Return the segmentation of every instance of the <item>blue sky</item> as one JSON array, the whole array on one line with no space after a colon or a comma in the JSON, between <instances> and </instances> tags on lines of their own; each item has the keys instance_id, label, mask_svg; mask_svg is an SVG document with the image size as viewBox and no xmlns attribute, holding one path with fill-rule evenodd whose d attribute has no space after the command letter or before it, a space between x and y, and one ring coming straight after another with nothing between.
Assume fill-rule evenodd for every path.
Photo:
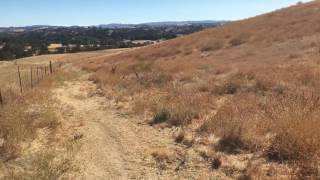
<instances>
[{"instance_id":1,"label":"blue sky","mask_svg":"<svg viewBox=\"0 0 320 180\"><path fill-rule=\"evenodd\" d=\"M44 24L49 25L92 25L114 23L140 23L145 22L168 21L199 20L233 20L246 18L267 12L294 4L298 2L297 0L0 0L0 26L19 26Z\"/></svg>"}]
</instances>

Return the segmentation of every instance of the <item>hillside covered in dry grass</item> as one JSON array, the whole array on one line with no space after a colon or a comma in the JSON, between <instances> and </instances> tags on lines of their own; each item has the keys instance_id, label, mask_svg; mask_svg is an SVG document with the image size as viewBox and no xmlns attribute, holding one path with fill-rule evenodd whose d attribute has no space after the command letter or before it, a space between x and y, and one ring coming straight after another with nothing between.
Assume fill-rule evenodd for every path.
<instances>
[{"instance_id":1,"label":"hillside covered in dry grass","mask_svg":"<svg viewBox=\"0 0 320 180\"><path fill-rule=\"evenodd\" d=\"M288 179L292 178L315 179L319 177L320 121L320 98L319 94L320 86L320 1L315 1L310 3L301 4L274 12L249 19L236 22L151 46L132 50L108 57L100 57L82 61L80 65L86 70L92 72L91 80L95 82L104 92L106 96L113 98L118 102L130 105L132 113L147 119L149 124L158 128L180 127L174 141L184 144L187 148L205 146L205 151L197 151L201 156L209 161L214 169L224 168L225 175L234 178L281 178ZM245 164L244 168L225 169L227 159L234 156L239 157L246 156L245 160L238 160ZM193 138L187 138L191 134Z\"/></svg>"}]
</instances>

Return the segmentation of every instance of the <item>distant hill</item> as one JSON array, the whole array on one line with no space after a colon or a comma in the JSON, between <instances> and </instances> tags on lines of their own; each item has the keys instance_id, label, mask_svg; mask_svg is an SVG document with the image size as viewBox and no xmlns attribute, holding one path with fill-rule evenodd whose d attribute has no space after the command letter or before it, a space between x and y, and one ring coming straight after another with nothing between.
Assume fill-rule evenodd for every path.
<instances>
[{"instance_id":1,"label":"distant hill","mask_svg":"<svg viewBox=\"0 0 320 180\"><path fill-rule=\"evenodd\" d=\"M154 27L159 27L178 26L190 26L194 25L207 26L212 26L221 25L226 23L229 21L220 21L207 20L203 21L173 21L159 22L155 22L136 24L109 24L103 25L105 24L99 25L98 26L98 27L107 28L112 28L116 29L125 28L137 28L145 26Z\"/></svg>"},{"instance_id":2,"label":"distant hill","mask_svg":"<svg viewBox=\"0 0 320 180\"><path fill-rule=\"evenodd\" d=\"M35 26L19 27L0 28L0 60L9 59L13 59L41 54L60 53L66 53L83 51L122 48L137 47L155 43L162 41L179 37L203 30L207 28L216 26L226 23L221 21L188 21L186 22L167 22L149 23L133 25L127 24L115 24L92 26L71 26L67 27L61 26L39 25Z\"/></svg>"},{"instance_id":3,"label":"distant hill","mask_svg":"<svg viewBox=\"0 0 320 180\"><path fill-rule=\"evenodd\" d=\"M58 28L63 26L58 26L42 25L33 25L33 26L17 27L0 27L0 32L22 32L31 31L45 29L54 28Z\"/></svg>"},{"instance_id":4,"label":"distant hill","mask_svg":"<svg viewBox=\"0 0 320 180\"><path fill-rule=\"evenodd\" d=\"M193 26L193 25L206 27L213 26L221 25L226 23L229 21L220 21L206 20L204 21L175 21L159 22L155 22L136 24L119 24L115 23L111 24L105 24L90 26L61 26L41 25L36 25L20 27L0 27L0 33L3 32L22 32L39 30L44 29L68 28L86 28L95 27L111 29L118 29L135 28L139 28L147 26L150 27L160 27L181 26Z\"/></svg>"}]
</instances>

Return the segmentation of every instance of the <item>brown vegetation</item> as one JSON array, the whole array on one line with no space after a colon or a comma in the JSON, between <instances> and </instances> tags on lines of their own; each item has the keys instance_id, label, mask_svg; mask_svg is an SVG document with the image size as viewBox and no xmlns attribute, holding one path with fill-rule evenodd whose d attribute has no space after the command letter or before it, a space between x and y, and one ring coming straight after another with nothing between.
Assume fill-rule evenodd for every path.
<instances>
[{"instance_id":1,"label":"brown vegetation","mask_svg":"<svg viewBox=\"0 0 320 180\"><path fill-rule=\"evenodd\" d=\"M320 128L319 119L319 98L317 94L320 88L319 74L320 70L319 61L319 40L320 30L319 17L320 2L316 1L311 3L301 4L285 9L250 19L236 22L163 43L104 58L97 58L92 61L82 61L81 66L85 69L94 73L91 79L110 95L121 101L128 101L132 104L134 112L138 114L148 114L151 120L151 124L166 123L170 126L183 126L198 131L201 136L213 134L219 138L218 143L214 145L214 150L232 153L250 152L261 154L270 162L275 161L280 164L289 164L295 177L317 177L319 165L320 134L316 131Z\"/></svg>"},{"instance_id":2,"label":"brown vegetation","mask_svg":"<svg viewBox=\"0 0 320 180\"><path fill-rule=\"evenodd\" d=\"M39 140L39 132L46 132L49 143L54 138L60 124L55 109L55 101L52 97L51 91L53 87L63 81L63 79L70 77L68 74L61 72L57 72L57 73L47 77L32 89L25 89L22 94L18 89L13 86L5 91L6 99L6 103L0 106L0 143L0 178L9 179L59 179L65 172L71 168L70 162L67 158L63 159L56 157L58 156L52 146L50 151L42 147L35 151L31 151L32 143ZM49 144L45 144L43 146L45 147Z\"/></svg>"}]
</instances>

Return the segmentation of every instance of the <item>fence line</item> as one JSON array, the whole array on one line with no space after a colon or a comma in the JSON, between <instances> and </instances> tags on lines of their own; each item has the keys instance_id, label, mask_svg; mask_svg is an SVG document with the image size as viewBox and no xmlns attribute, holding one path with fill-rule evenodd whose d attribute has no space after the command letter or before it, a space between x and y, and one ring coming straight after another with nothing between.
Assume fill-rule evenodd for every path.
<instances>
[{"instance_id":1,"label":"fence line","mask_svg":"<svg viewBox=\"0 0 320 180\"><path fill-rule=\"evenodd\" d=\"M54 74L54 72L56 72L55 68L59 68L63 65L60 63L53 63L50 61L48 65L31 65L31 67L26 65L28 67L26 68L22 65L17 65L17 81L16 81L20 92L20 95L22 95L28 90L26 89L31 89L36 88L37 85L48 76ZM18 96L13 96L13 94L18 94L13 92L17 92L15 91L11 88L0 87L0 108L2 107L9 102L12 98L16 98Z\"/></svg>"}]
</instances>

